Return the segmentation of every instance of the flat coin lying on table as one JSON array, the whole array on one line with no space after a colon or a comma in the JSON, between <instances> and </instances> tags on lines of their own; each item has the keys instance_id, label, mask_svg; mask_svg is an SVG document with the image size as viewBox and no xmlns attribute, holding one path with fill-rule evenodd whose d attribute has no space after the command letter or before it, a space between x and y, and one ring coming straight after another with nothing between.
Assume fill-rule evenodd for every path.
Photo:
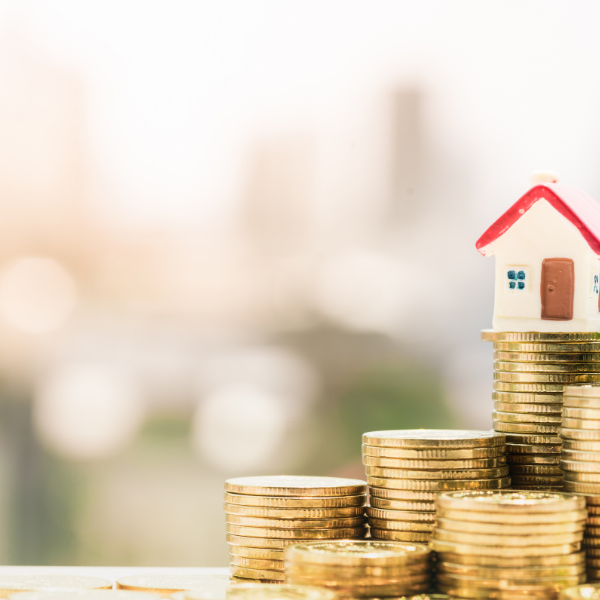
<instances>
[{"instance_id":1,"label":"flat coin lying on table","mask_svg":"<svg viewBox=\"0 0 600 600\"><path fill-rule=\"evenodd\" d=\"M230 479L225 482L225 491L229 493L264 496L346 496L362 494L366 492L365 481L331 477L293 476L280 476L244 477Z\"/></svg>"},{"instance_id":2,"label":"flat coin lying on table","mask_svg":"<svg viewBox=\"0 0 600 600\"><path fill-rule=\"evenodd\" d=\"M218 596L224 595L226 589L229 582L229 576L225 574L208 574L186 575L176 575L164 574L129 576L118 579L116 583L118 589L133 590L138 591L151 592L163 596L179 591L188 590L193 590L205 592L209 592Z\"/></svg>"},{"instance_id":3,"label":"flat coin lying on table","mask_svg":"<svg viewBox=\"0 0 600 600\"><path fill-rule=\"evenodd\" d=\"M62 591L96 590L112 589L112 582L99 578L95 577L68 575L52 575L0 575L0 598L4 598L11 594L18 592L35 591Z\"/></svg>"}]
</instances>

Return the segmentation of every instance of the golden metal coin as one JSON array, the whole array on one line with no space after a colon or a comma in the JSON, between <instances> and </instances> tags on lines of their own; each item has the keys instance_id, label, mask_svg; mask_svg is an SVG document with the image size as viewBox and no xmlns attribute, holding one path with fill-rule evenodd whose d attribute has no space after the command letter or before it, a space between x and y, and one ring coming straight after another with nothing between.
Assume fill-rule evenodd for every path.
<instances>
[{"instance_id":1,"label":"golden metal coin","mask_svg":"<svg viewBox=\"0 0 600 600\"><path fill-rule=\"evenodd\" d=\"M409 490L389 489L372 486L374 487L370 487L370 500L372 504L375 497L390 500L413 501L424 502L434 502L437 495L436 491L421 491Z\"/></svg>"},{"instance_id":2,"label":"golden metal coin","mask_svg":"<svg viewBox=\"0 0 600 600\"><path fill-rule=\"evenodd\" d=\"M600 398L600 387L593 385L585 385L583 386L576 386L570 387L566 391L567 395L571 397L594 398Z\"/></svg>"},{"instance_id":3,"label":"golden metal coin","mask_svg":"<svg viewBox=\"0 0 600 600\"><path fill-rule=\"evenodd\" d=\"M436 491L449 490L472 489L498 489L510 486L510 478L506 477L496 479L452 480L411 480L374 477L367 477L369 485L380 488L385 488L416 491Z\"/></svg>"},{"instance_id":4,"label":"golden metal coin","mask_svg":"<svg viewBox=\"0 0 600 600\"><path fill-rule=\"evenodd\" d=\"M562 407L559 403L547 404L533 404L513 403L498 401L494 401L494 409L497 411L509 413L528 414L545 414L562 415Z\"/></svg>"},{"instance_id":5,"label":"golden metal coin","mask_svg":"<svg viewBox=\"0 0 600 600\"><path fill-rule=\"evenodd\" d=\"M507 461L510 454L513 458L517 455L524 455L523 458L527 455L549 455L560 454L562 447L562 443L554 444L555 445L549 444L541 445L512 443L507 445Z\"/></svg>"},{"instance_id":6,"label":"golden metal coin","mask_svg":"<svg viewBox=\"0 0 600 600\"><path fill-rule=\"evenodd\" d=\"M518 475L543 475L562 476L562 470L560 466L548 465L536 465L512 464L510 468L511 477Z\"/></svg>"},{"instance_id":7,"label":"golden metal coin","mask_svg":"<svg viewBox=\"0 0 600 600\"><path fill-rule=\"evenodd\" d=\"M395 510L385 510L369 507L367 509L367 515L372 518L378 519L425 522L433 523L435 520L435 513L428 512L424 513L420 512L403 511Z\"/></svg>"},{"instance_id":8,"label":"golden metal coin","mask_svg":"<svg viewBox=\"0 0 600 600\"><path fill-rule=\"evenodd\" d=\"M503 342L536 343L554 343L558 342L563 343L586 342L600 342L600 332L573 332L569 333L557 332L497 332L493 330L487 329L481 331L481 339L484 341Z\"/></svg>"},{"instance_id":9,"label":"golden metal coin","mask_svg":"<svg viewBox=\"0 0 600 600\"><path fill-rule=\"evenodd\" d=\"M583 419L600 420L600 409L578 408L567 406L563 406L563 416L568 418L579 419Z\"/></svg>"},{"instance_id":10,"label":"golden metal coin","mask_svg":"<svg viewBox=\"0 0 600 600\"><path fill-rule=\"evenodd\" d=\"M427 448L421 449L380 447L374 446L362 445L362 452L363 456L386 458L411 459L416 460L468 460L494 458L503 456L505 452L504 445L486 447L458 449L446 448Z\"/></svg>"},{"instance_id":11,"label":"golden metal coin","mask_svg":"<svg viewBox=\"0 0 600 600\"><path fill-rule=\"evenodd\" d=\"M583 494L587 496L594 494L600 495L600 484L588 483L576 482L565 480L564 489L565 487L565 492L572 493Z\"/></svg>"},{"instance_id":12,"label":"golden metal coin","mask_svg":"<svg viewBox=\"0 0 600 600\"><path fill-rule=\"evenodd\" d=\"M572 451L595 452L600 452L600 440L594 441L577 440L563 439L563 451Z\"/></svg>"},{"instance_id":13,"label":"golden metal coin","mask_svg":"<svg viewBox=\"0 0 600 600\"><path fill-rule=\"evenodd\" d=\"M533 514L530 523L506 523L491 522L487 523L479 521L456 520L438 517L437 524L438 529L444 531L453 532L498 535L498 545L504 543L504 536L519 536L561 534L583 532L585 525L585 518L578 521L563 523L535 523Z\"/></svg>"},{"instance_id":14,"label":"golden metal coin","mask_svg":"<svg viewBox=\"0 0 600 600\"><path fill-rule=\"evenodd\" d=\"M286 561L291 561L328 566L338 566L355 567L369 565L373 566L390 567L415 564L423 564L428 563L431 557L431 551L427 546L397 542L389 542L370 540L341 540L330 542L321 542L305 544L298 544L287 548L285 553Z\"/></svg>"},{"instance_id":15,"label":"golden metal coin","mask_svg":"<svg viewBox=\"0 0 600 600\"><path fill-rule=\"evenodd\" d=\"M577 429L589 431L589 430L596 431L600 431L600 420L583 419L563 418L563 424L564 428L569 429Z\"/></svg>"},{"instance_id":16,"label":"golden metal coin","mask_svg":"<svg viewBox=\"0 0 600 600\"><path fill-rule=\"evenodd\" d=\"M511 454L507 455L507 460L510 466L519 465L554 465L558 466L560 461L561 455L560 453L556 453L552 454L545 454L541 455L535 454Z\"/></svg>"},{"instance_id":17,"label":"golden metal coin","mask_svg":"<svg viewBox=\"0 0 600 600\"><path fill-rule=\"evenodd\" d=\"M273 587L276 585L282 587L288 584L283 583L280 581L267 580L263 579L259 580L237 577L232 575L230 578L230 581L237 586L239 585L250 586ZM174 597L175 595L171 596L172 600L180 600ZM239 598L236 595L235 598Z\"/></svg>"},{"instance_id":18,"label":"golden metal coin","mask_svg":"<svg viewBox=\"0 0 600 600\"><path fill-rule=\"evenodd\" d=\"M573 482L588 483L593 483L600 484L600 473L594 472L576 472L568 470L564 470L564 477L565 481Z\"/></svg>"},{"instance_id":19,"label":"golden metal coin","mask_svg":"<svg viewBox=\"0 0 600 600\"><path fill-rule=\"evenodd\" d=\"M505 445L505 437L492 431L458 430L432 429L414 429L412 430L394 430L370 432L363 434L363 444L373 446L413 448L470 448Z\"/></svg>"},{"instance_id":20,"label":"golden metal coin","mask_svg":"<svg viewBox=\"0 0 600 600\"><path fill-rule=\"evenodd\" d=\"M366 492L366 485L364 481L352 479L330 477L292 476L280 475L278 476L244 477L230 479L225 482L225 491L234 494L242 494L264 496L307 496L311 497L324 496L345 496L362 494Z\"/></svg>"},{"instance_id":21,"label":"golden metal coin","mask_svg":"<svg viewBox=\"0 0 600 600\"><path fill-rule=\"evenodd\" d=\"M517 580L522 579L535 579L553 577L561 578L559 577L578 575L584 572L586 568L584 564L549 567L518 567L512 568L490 567L482 567L449 563L439 560L436 564L436 571L442 573L458 575L465 577L485 578L494 580L505 579Z\"/></svg>"},{"instance_id":22,"label":"golden metal coin","mask_svg":"<svg viewBox=\"0 0 600 600\"><path fill-rule=\"evenodd\" d=\"M229 583L229 576L225 574L209 574L185 575L155 574L153 575L146 575L130 576L121 578L116 581L116 587L119 589L150 592L155 593L161 596L167 596L176 592L186 590L205 591L212 594L215 597L224 597L226 589Z\"/></svg>"},{"instance_id":23,"label":"golden metal coin","mask_svg":"<svg viewBox=\"0 0 600 600\"><path fill-rule=\"evenodd\" d=\"M570 362L561 364L547 363L510 362L496 361L493 364L495 371L508 372L545 373L581 373L600 372L600 363L574 363Z\"/></svg>"},{"instance_id":24,"label":"golden metal coin","mask_svg":"<svg viewBox=\"0 0 600 600\"><path fill-rule=\"evenodd\" d=\"M564 363L595 363L600 362L600 353L584 353L568 352L558 353L528 352L513 352L509 351L495 350L493 354L494 361L528 363L536 363L540 364L551 363L559 364Z\"/></svg>"},{"instance_id":25,"label":"golden metal coin","mask_svg":"<svg viewBox=\"0 0 600 600\"><path fill-rule=\"evenodd\" d=\"M507 466L487 469L447 470L407 470L378 467L371 467L367 466L366 469L367 476L400 479L439 480L474 479L485 479L503 477L508 476L509 470Z\"/></svg>"},{"instance_id":26,"label":"golden metal coin","mask_svg":"<svg viewBox=\"0 0 600 600\"><path fill-rule=\"evenodd\" d=\"M282 529L258 527L242 526L226 523L226 532L238 536L251 537L289 539L297 539L301 540L314 539L326 539L355 538L365 537L365 527L347 528L315 529Z\"/></svg>"},{"instance_id":27,"label":"golden metal coin","mask_svg":"<svg viewBox=\"0 0 600 600\"><path fill-rule=\"evenodd\" d=\"M355 585L351 582L347 583L329 582L325 580L317 580L303 577L291 576L287 577L286 581L290 583L307 585L326 586L341 595L347 597L351 595L355 598L370 598L412 596L428 590L430 586L429 581L430 577L426 575L405 580L401 583L397 583L385 585Z\"/></svg>"},{"instance_id":28,"label":"golden metal coin","mask_svg":"<svg viewBox=\"0 0 600 600\"><path fill-rule=\"evenodd\" d=\"M563 523L571 523L579 521L585 521L587 513L585 509L565 511L537 513L508 513L482 512L477 512L470 510L458 510L438 508L437 515L437 519L447 519L489 524L508 524L512 525L523 524L533 524L546 523L550 524Z\"/></svg>"},{"instance_id":29,"label":"golden metal coin","mask_svg":"<svg viewBox=\"0 0 600 600\"><path fill-rule=\"evenodd\" d=\"M490 590L486 588L471 587L469 588L461 588L454 585L445 585L440 583L438 587L440 591L447 592L451 598L459 598L463 600L479 600L483 599L504 600L556 600L558 597L556 591L551 588L551 596L548 595L548 587L541 591L538 587L533 590L528 585L524 592L521 587L509 586L502 590Z\"/></svg>"},{"instance_id":30,"label":"golden metal coin","mask_svg":"<svg viewBox=\"0 0 600 600\"><path fill-rule=\"evenodd\" d=\"M548 435L551 434L558 434L561 428L560 425L545 425L534 423L515 423L498 421L495 417L493 420L495 429L504 433L519 433L542 434Z\"/></svg>"},{"instance_id":31,"label":"golden metal coin","mask_svg":"<svg viewBox=\"0 0 600 600\"><path fill-rule=\"evenodd\" d=\"M320 529L343 528L355 528L364 525L367 519L363 516L349 518L331 519L272 519L242 516L230 514L226 514L226 522L235 525L250 527L286 529Z\"/></svg>"},{"instance_id":32,"label":"golden metal coin","mask_svg":"<svg viewBox=\"0 0 600 600\"><path fill-rule=\"evenodd\" d=\"M500 590L504 590L508 587L505 581L501 579L495 580L491 579L470 577L469 579L443 573L438 573L436 579L438 584L467 585L477 588L492 590L496 589ZM578 575L559 578L525 579L521 579L517 582L511 582L513 586L517 589L521 586L538 586L541 592L544 588L551 593L554 586L562 585L566 587L576 585L586 578Z\"/></svg>"},{"instance_id":33,"label":"golden metal coin","mask_svg":"<svg viewBox=\"0 0 600 600\"><path fill-rule=\"evenodd\" d=\"M510 535L500 537L496 534L487 534L469 533L436 529L433 535L433 540L438 541L447 541L456 543L480 546L505 547L509 547L516 548L534 546L551 546L581 542L583 538L583 532L578 532L562 534L536 535L526 535L522 536Z\"/></svg>"},{"instance_id":34,"label":"golden metal coin","mask_svg":"<svg viewBox=\"0 0 600 600\"><path fill-rule=\"evenodd\" d=\"M589 462L569 460L564 457L561 461L561 467L565 470L579 472L600 473L600 462Z\"/></svg>"},{"instance_id":35,"label":"golden metal coin","mask_svg":"<svg viewBox=\"0 0 600 600\"><path fill-rule=\"evenodd\" d=\"M428 502L405 501L401 500L391 500L384 498L379 498L373 495L370 499L371 507L375 509L381 509L399 511L431 512L435 513L436 508L434 501Z\"/></svg>"},{"instance_id":36,"label":"golden metal coin","mask_svg":"<svg viewBox=\"0 0 600 600\"><path fill-rule=\"evenodd\" d=\"M240 546L229 544L230 555L255 559L265 560L284 561L284 549L271 549Z\"/></svg>"},{"instance_id":37,"label":"golden metal coin","mask_svg":"<svg viewBox=\"0 0 600 600\"><path fill-rule=\"evenodd\" d=\"M566 494L542 492L527 492L508 490L501 491L466 491L446 492L439 495L436 500L436 504L439 509L448 509L481 512L507 513L511 515L521 513L529 514L565 511L584 510L587 502L583 496L573 496Z\"/></svg>"},{"instance_id":38,"label":"golden metal coin","mask_svg":"<svg viewBox=\"0 0 600 600\"><path fill-rule=\"evenodd\" d=\"M285 539L270 537L255 537L236 535L227 532L226 540L229 544L239 546L267 549L282 549L289 545L299 543L297 539ZM358 538L363 536L354 536Z\"/></svg>"},{"instance_id":39,"label":"golden metal coin","mask_svg":"<svg viewBox=\"0 0 600 600\"><path fill-rule=\"evenodd\" d=\"M525 445L533 445L542 446L555 445L560 447L563 441L562 438L557 435L545 435L529 434L507 433L507 449L509 444L522 446Z\"/></svg>"},{"instance_id":40,"label":"golden metal coin","mask_svg":"<svg viewBox=\"0 0 600 600\"><path fill-rule=\"evenodd\" d=\"M297 577L340 582L344 581L363 585L376 584L388 584L421 575L431 575L431 564L429 560L421 563L395 566L357 565L359 566L335 566L289 561L285 562L286 575Z\"/></svg>"},{"instance_id":41,"label":"golden metal coin","mask_svg":"<svg viewBox=\"0 0 600 600\"><path fill-rule=\"evenodd\" d=\"M557 404L562 407L563 399L562 393L527 393L494 391L492 394L492 400L508 403L523 404Z\"/></svg>"},{"instance_id":42,"label":"golden metal coin","mask_svg":"<svg viewBox=\"0 0 600 600\"><path fill-rule=\"evenodd\" d=\"M498 382L515 383L560 384L588 383L600 381L600 373L581 373L577 374L563 373L523 373L496 371L494 373L494 380Z\"/></svg>"},{"instance_id":43,"label":"golden metal coin","mask_svg":"<svg viewBox=\"0 0 600 600\"><path fill-rule=\"evenodd\" d=\"M586 553L588 553L589 549L592 548L600 549L600 538L595 536L585 536L582 544L585 549L586 547Z\"/></svg>"},{"instance_id":44,"label":"golden metal coin","mask_svg":"<svg viewBox=\"0 0 600 600\"><path fill-rule=\"evenodd\" d=\"M368 456L363 456L363 464L370 467L385 467L389 468L410 470L414 469L419 470L427 470L482 469L494 468L506 465L506 456L501 456L496 458L465 460L407 460L391 458L384 458Z\"/></svg>"},{"instance_id":45,"label":"golden metal coin","mask_svg":"<svg viewBox=\"0 0 600 600\"><path fill-rule=\"evenodd\" d=\"M564 385L552 383L514 383L498 381L493 381L493 391L504 392L535 393L538 392L542 393L549 392L562 392Z\"/></svg>"},{"instance_id":46,"label":"golden metal coin","mask_svg":"<svg viewBox=\"0 0 600 600\"><path fill-rule=\"evenodd\" d=\"M600 410L600 398L594 397L586 397L570 396L566 394L563 394L563 406L572 408L576 408L594 410Z\"/></svg>"},{"instance_id":47,"label":"golden metal coin","mask_svg":"<svg viewBox=\"0 0 600 600\"><path fill-rule=\"evenodd\" d=\"M112 582L101 578L85 576L52 574L38 575L30 574L14 575L4 574L0 576L0 597L4 598L14 593L51 591L56 592L95 590L103 590L112 588Z\"/></svg>"},{"instance_id":48,"label":"golden metal coin","mask_svg":"<svg viewBox=\"0 0 600 600\"><path fill-rule=\"evenodd\" d=\"M398 520L389 520L373 518L369 518L369 526L372 528L401 531L426 532L431 532L435 527L435 523L431 522L402 521Z\"/></svg>"},{"instance_id":49,"label":"golden metal coin","mask_svg":"<svg viewBox=\"0 0 600 600\"><path fill-rule=\"evenodd\" d=\"M588 429L571 428L564 426L561 430L561 437L565 440L570 439L580 441L589 441L600 442L600 430Z\"/></svg>"},{"instance_id":50,"label":"golden metal coin","mask_svg":"<svg viewBox=\"0 0 600 600\"><path fill-rule=\"evenodd\" d=\"M599 527L600 527L600 516L591 514L587 517L586 524L590 526Z\"/></svg>"},{"instance_id":51,"label":"golden metal coin","mask_svg":"<svg viewBox=\"0 0 600 600\"><path fill-rule=\"evenodd\" d=\"M495 341L493 345L495 351L527 353L570 354L593 354L600 351L600 344L583 342L573 343L551 342L543 342L539 343L523 342Z\"/></svg>"},{"instance_id":52,"label":"golden metal coin","mask_svg":"<svg viewBox=\"0 0 600 600\"><path fill-rule=\"evenodd\" d=\"M552 557L556 555L565 555L580 551L581 547L581 542L553 545L523 546L519 547L517 551L515 547L486 545L468 544L440 540L433 537L430 543L431 549L438 553L465 554L477 555L481 557L485 556L497 558L514 558L516 554L521 559L528 557L534 557L538 559L541 557Z\"/></svg>"},{"instance_id":53,"label":"golden metal coin","mask_svg":"<svg viewBox=\"0 0 600 600\"><path fill-rule=\"evenodd\" d=\"M280 571L272 570L263 570L239 567L230 564L230 572L232 576L250 579L278 581L285 582L285 573Z\"/></svg>"},{"instance_id":54,"label":"golden metal coin","mask_svg":"<svg viewBox=\"0 0 600 600\"><path fill-rule=\"evenodd\" d=\"M375 539L390 540L420 543L428 543L431 537L431 533L423 532L397 531L393 530L372 528L370 531L371 537Z\"/></svg>"},{"instance_id":55,"label":"golden metal coin","mask_svg":"<svg viewBox=\"0 0 600 600\"><path fill-rule=\"evenodd\" d=\"M562 485L564 481L563 476L552 476L548 475L544 476L516 475L512 475L511 479L513 487L518 489L523 485L535 486L543 488L547 486L558 486Z\"/></svg>"},{"instance_id":56,"label":"golden metal coin","mask_svg":"<svg viewBox=\"0 0 600 600\"><path fill-rule=\"evenodd\" d=\"M282 509L263 507L251 507L224 503L224 509L226 513L251 517L290 519L323 519L340 518L357 517L364 514L364 507L360 506L339 508L323 509L314 508L300 509Z\"/></svg>"},{"instance_id":57,"label":"golden metal coin","mask_svg":"<svg viewBox=\"0 0 600 600\"><path fill-rule=\"evenodd\" d=\"M511 555L506 557L490 556L483 555L479 553L471 554L462 554L443 552L437 553L437 558L438 562L442 561L448 563L485 567L510 568L523 568L560 566L575 565L584 565L586 561L586 556L584 552L566 553L553 555L523 556L520 552L515 554L514 550Z\"/></svg>"},{"instance_id":58,"label":"golden metal coin","mask_svg":"<svg viewBox=\"0 0 600 600\"><path fill-rule=\"evenodd\" d=\"M288 509L312 509L310 508L327 509L363 506L366 504L366 494L332 497L311 498L309 497L279 497L257 496L235 494L225 493L225 502L230 505L267 508Z\"/></svg>"},{"instance_id":59,"label":"golden metal coin","mask_svg":"<svg viewBox=\"0 0 600 600\"><path fill-rule=\"evenodd\" d=\"M236 555L230 555L230 565L238 567L249 568L261 570L262 569L284 571L284 561L261 559L257 559L241 557Z\"/></svg>"},{"instance_id":60,"label":"golden metal coin","mask_svg":"<svg viewBox=\"0 0 600 600\"><path fill-rule=\"evenodd\" d=\"M505 412L494 410L492 413L495 420L508 423L520 423L549 424L553 425L557 423L559 427L562 420L562 414L534 414Z\"/></svg>"}]
</instances>

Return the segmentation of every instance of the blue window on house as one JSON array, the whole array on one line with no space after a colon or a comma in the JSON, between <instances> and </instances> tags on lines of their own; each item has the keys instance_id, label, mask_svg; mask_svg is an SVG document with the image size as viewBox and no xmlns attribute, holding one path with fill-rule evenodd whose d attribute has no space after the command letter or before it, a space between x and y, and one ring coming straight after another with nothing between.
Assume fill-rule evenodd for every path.
<instances>
[{"instance_id":1,"label":"blue window on house","mask_svg":"<svg viewBox=\"0 0 600 600\"><path fill-rule=\"evenodd\" d=\"M516 273L514 270L509 270L507 274L509 280L514 280L517 278ZM515 286L510 286L513 287Z\"/></svg>"},{"instance_id":2,"label":"blue window on house","mask_svg":"<svg viewBox=\"0 0 600 600\"><path fill-rule=\"evenodd\" d=\"M517 272L517 278L520 280L525 280L525 272L521 270ZM520 285L519 287L521 287Z\"/></svg>"},{"instance_id":3,"label":"blue window on house","mask_svg":"<svg viewBox=\"0 0 600 600\"><path fill-rule=\"evenodd\" d=\"M515 289L516 285L516 282L514 281L509 281L509 288L511 289Z\"/></svg>"},{"instance_id":4,"label":"blue window on house","mask_svg":"<svg viewBox=\"0 0 600 600\"><path fill-rule=\"evenodd\" d=\"M525 288L525 284L524 281L518 281L518 289L522 289L521 290Z\"/></svg>"}]
</instances>

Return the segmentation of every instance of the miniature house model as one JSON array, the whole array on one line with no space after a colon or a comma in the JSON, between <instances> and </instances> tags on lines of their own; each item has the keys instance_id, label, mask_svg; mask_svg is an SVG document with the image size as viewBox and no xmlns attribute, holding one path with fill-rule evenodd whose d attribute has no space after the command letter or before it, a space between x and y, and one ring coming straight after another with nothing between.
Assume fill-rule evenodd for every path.
<instances>
[{"instance_id":1,"label":"miniature house model","mask_svg":"<svg viewBox=\"0 0 600 600\"><path fill-rule=\"evenodd\" d=\"M476 247L483 256L496 255L495 298L493 328L497 331L528 332L587 332L600 330L599 278L600 274L600 204L579 189L556 183L556 177L546 172L532 175L533 187L499 218L477 241Z\"/></svg>"}]
</instances>

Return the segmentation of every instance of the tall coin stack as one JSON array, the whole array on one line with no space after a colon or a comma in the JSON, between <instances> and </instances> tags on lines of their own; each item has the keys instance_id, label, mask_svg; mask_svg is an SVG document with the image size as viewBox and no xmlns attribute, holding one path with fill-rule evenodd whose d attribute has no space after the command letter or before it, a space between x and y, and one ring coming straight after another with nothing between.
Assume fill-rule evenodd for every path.
<instances>
[{"instance_id":1,"label":"tall coin stack","mask_svg":"<svg viewBox=\"0 0 600 600\"><path fill-rule=\"evenodd\" d=\"M284 547L301 541L364 538L367 530L364 509L366 501L366 483L360 480L326 477L282 476L266 476L262 477L244 477L227 480L225 484L225 503L227 538L230 548L230 573L236 578L276 582L284 581Z\"/></svg>"},{"instance_id":2,"label":"tall coin stack","mask_svg":"<svg viewBox=\"0 0 600 600\"><path fill-rule=\"evenodd\" d=\"M588 581L600 581L600 387L596 386L565 387L563 398L563 428L561 432L563 443L561 463L565 476L565 491L581 494L586 497L589 514L583 543L586 550L588 572Z\"/></svg>"},{"instance_id":3,"label":"tall coin stack","mask_svg":"<svg viewBox=\"0 0 600 600\"><path fill-rule=\"evenodd\" d=\"M439 590L460 598L529 599L552 600L558 598L558 590L585 582L585 553L581 551L581 542L587 514L584 497L556 492L517 491L475 492L449 492L440 494L436 501L438 518L431 546L437 552L436 577Z\"/></svg>"},{"instance_id":4,"label":"tall coin stack","mask_svg":"<svg viewBox=\"0 0 600 600\"><path fill-rule=\"evenodd\" d=\"M370 432L363 435L362 453L369 486L370 505L367 509L371 538L426 543L430 539L435 520L435 497L440 490L493 489L507 488L510 484L505 456L505 435L500 433L485 431L425 430L401 430Z\"/></svg>"},{"instance_id":5,"label":"tall coin stack","mask_svg":"<svg viewBox=\"0 0 600 600\"><path fill-rule=\"evenodd\" d=\"M507 434L507 456L513 488L525 489L562 490L564 481L562 470L559 463L562 441L559 435L562 417L562 392L565 385L571 384L600 382L600 333L514 333L483 330L481 338L494 343L494 409L493 418L495 430Z\"/></svg>"},{"instance_id":6,"label":"tall coin stack","mask_svg":"<svg viewBox=\"0 0 600 600\"><path fill-rule=\"evenodd\" d=\"M418 594L429 590L432 582L431 553L427 546L394 542L372 541L344 541L304 544L288 546L285 550L285 564L286 582L293 584L325 587L341 595L356 598L364 597L369 598L395 597Z\"/></svg>"}]
</instances>

